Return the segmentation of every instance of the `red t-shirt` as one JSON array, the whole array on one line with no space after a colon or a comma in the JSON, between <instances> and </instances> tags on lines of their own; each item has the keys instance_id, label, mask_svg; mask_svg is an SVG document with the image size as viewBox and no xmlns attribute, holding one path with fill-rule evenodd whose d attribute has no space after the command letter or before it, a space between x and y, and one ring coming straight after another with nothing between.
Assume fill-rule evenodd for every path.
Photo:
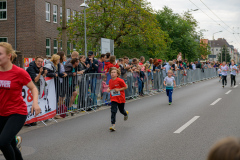
<instances>
[{"instance_id":1,"label":"red t-shirt","mask_svg":"<svg viewBox=\"0 0 240 160\"><path fill-rule=\"evenodd\" d=\"M0 116L9 116L13 114L28 115L26 103L23 100L22 94L22 90L23 86L27 85L31 80L30 76L29 75L25 70L14 65L13 65L11 70L2 72L1 70L0 73Z\"/></svg>"},{"instance_id":2,"label":"red t-shirt","mask_svg":"<svg viewBox=\"0 0 240 160\"><path fill-rule=\"evenodd\" d=\"M109 87L111 91L112 90L116 88L121 88L126 87L126 85L124 81L124 80L121 79L121 78L117 78L114 80L110 79L109 83ZM110 92L110 97L111 101L113 101L119 103L124 103L126 102L125 97L125 92L124 90L120 91L120 95L118 96L112 96Z\"/></svg>"}]
</instances>

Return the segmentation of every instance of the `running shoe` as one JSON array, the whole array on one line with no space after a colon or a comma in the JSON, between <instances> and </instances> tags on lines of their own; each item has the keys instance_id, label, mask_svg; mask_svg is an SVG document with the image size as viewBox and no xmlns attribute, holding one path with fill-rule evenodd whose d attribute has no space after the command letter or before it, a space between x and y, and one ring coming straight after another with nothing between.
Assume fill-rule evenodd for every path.
<instances>
[{"instance_id":1,"label":"running shoe","mask_svg":"<svg viewBox=\"0 0 240 160\"><path fill-rule=\"evenodd\" d=\"M16 139L17 147L19 150L20 152L22 149L21 145L22 141L22 137L20 136L16 136Z\"/></svg>"},{"instance_id":2,"label":"running shoe","mask_svg":"<svg viewBox=\"0 0 240 160\"><path fill-rule=\"evenodd\" d=\"M124 120L125 122L128 118L128 116L129 112L127 111L126 110L127 116L124 116Z\"/></svg>"},{"instance_id":3,"label":"running shoe","mask_svg":"<svg viewBox=\"0 0 240 160\"><path fill-rule=\"evenodd\" d=\"M117 131L116 130L114 125L110 127L109 130L113 132L113 131Z\"/></svg>"},{"instance_id":4,"label":"running shoe","mask_svg":"<svg viewBox=\"0 0 240 160\"><path fill-rule=\"evenodd\" d=\"M224 84L222 87L224 88Z\"/></svg>"},{"instance_id":5,"label":"running shoe","mask_svg":"<svg viewBox=\"0 0 240 160\"><path fill-rule=\"evenodd\" d=\"M171 102L169 102L169 105L171 105Z\"/></svg>"}]
</instances>

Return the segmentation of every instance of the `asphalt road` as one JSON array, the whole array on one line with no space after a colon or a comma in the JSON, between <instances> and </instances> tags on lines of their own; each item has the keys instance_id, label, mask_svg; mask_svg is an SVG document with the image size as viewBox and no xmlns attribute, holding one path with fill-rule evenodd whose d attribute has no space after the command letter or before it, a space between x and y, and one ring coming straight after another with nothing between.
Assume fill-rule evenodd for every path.
<instances>
[{"instance_id":1,"label":"asphalt road","mask_svg":"<svg viewBox=\"0 0 240 160\"><path fill-rule=\"evenodd\" d=\"M223 89L217 79L210 80L183 87L173 92L173 104L169 107L167 97L165 93L145 98L126 104L126 108L129 112L129 117L128 121L123 121L123 116L118 111L116 126L117 132L109 132L108 128L111 126L110 121L110 109L104 110L94 113L38 129L22 134L23 142L23 154L25 160L205 160L211 146L218 140L227 136L233 136L240 137L240 119L239 115L240 111L239 100L240 102L239 92L240 85L237 77L237 88L230 88L230 84Z\"/></svg>"}]
</instances>

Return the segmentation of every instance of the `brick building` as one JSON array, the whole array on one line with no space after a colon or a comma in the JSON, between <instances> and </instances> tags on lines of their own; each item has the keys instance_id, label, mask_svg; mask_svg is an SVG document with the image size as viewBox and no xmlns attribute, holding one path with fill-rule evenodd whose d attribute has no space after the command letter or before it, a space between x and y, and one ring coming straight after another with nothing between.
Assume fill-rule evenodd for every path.
<instances>
[{"instance_id":1,"label":"brick building","mask_svg":"<svg viewBox=\"0 0 240 160\"><path fill-rule=\"evenodd\" d=\"M0 0L0 42L3 41L11 43L16 50L21 52L26 57L34 57L38 55L45 57L50 56L60 50L60 44L57 40L59 34L58 27L61 27L60 23L62 15L62 0L29 0L31 1L23 0ZM83 0L66 0L66 8L67 20L76 15L82 10L80 6L83 2ZM68 43L68 47L74 47ZM70 54L70 49L67 53Z\"/></svg>"}]
</instances>

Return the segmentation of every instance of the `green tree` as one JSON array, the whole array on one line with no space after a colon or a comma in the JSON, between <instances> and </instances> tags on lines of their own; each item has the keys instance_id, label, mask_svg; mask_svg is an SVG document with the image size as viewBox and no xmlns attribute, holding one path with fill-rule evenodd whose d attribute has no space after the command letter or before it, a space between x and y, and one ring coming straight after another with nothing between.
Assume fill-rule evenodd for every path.
<instances>
[{"instance_id":1,"label":"green tree","mask_svg":"<svg viewBox=\"0 0 240 160\"><path fill-rule=\"evenodd\" d=\"M160 28L167 33L172 41L171 45L169 47L167 52L166 53L166 57L169 59L176 59L179 52L182 52L183 56L183 58L187 58L190 61L201 57L200 53L200 36L196 33L197 22L189 12L185 12L181 15L179 14L173 13L173 10L165 6L163 10L159 10L156 15L157 20Z\"/></svg>"},{"instance_id":2,"label":"green tree","mask_svg":"<svg viewBox=\"0 0 240 160\"><path fill-rule=\"evenodd\" d=\"M90 8L86 10L87 14L87 34L88 50L92 50L100 53L100 42L101 38L106 38L113 39L115 43L115 54L119 57L126 55L133 58L135 52L139 51L139 50L150 57L155 56L160 57L162 53L166 50L168 46L172 41L168 39L168 35L163 31L159 27L152 9L149 4L143 0L89 0L89 4ZM84 52L84 23L83 14L80 14L73 19L68 25L67 32L69 40L76 45L76 49L79 51ZM61 35L61 28L60 31L60 37Z\"/></svg>"},{"instance_id":3,"label":"green tree","mask_svg":"<svg viewBox=\"0 0 240 160\"><path fill-rule=\"evenodd\" d=\"M226 45L224 45L221 49L221 53L218 54L218 61L222 62L224 61L226 62L230 62L231 61L231 57L229 53L229 51ZM221 60L221 55L222 57L222 61Z\"/></svg>"}]
</instances>

